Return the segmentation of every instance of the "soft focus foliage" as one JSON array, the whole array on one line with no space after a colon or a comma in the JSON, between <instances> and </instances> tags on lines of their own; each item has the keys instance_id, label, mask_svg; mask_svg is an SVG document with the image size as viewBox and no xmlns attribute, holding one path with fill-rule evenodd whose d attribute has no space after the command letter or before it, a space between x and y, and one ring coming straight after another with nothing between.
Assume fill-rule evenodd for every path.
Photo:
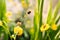
<instances>
[{"instance_id":1,"label":"soft focus foliage","mask_svg":"<svg viewBox=\"0 0 60 40\"><path fill-rule=\"evenodd\" d=\"M44 7L43 9L44 5L44 1L46 0L0 0L0 40L60 40L60 23L58 26L58 23L60 19L60 14L58 17L58 12L60 8L60 0L58 1L53 11L52 10L52 0L49 0L48 14L46 20L45 24L43 21L43 15L42 17L43 13L43 11Z\"/></svg>"}]
</instances>

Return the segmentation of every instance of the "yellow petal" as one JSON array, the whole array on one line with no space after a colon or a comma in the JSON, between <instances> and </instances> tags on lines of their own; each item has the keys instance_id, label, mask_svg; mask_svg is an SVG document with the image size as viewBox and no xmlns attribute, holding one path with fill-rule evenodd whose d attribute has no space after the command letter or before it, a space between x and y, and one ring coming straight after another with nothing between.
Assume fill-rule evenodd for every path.
<instances>
[{"instance_id":1,"label":"yellow petal","mask_svg":"<svg viewBox=\"0 0 60 40\"><path fill-rule=\"evenodd\" d=\"M20 2L22 3L22 7L25 8L29 7L28 6L28 4L24 1Z\"/></svg>"},{"instance_id":2,"label":"yellow petal","mask_svg":"<svg viewBox=\"0 0 60 40\"><path fill-rule=\"evenodd\" d=\"M14 33L20 36L21 35L23 34L23 29L21 27L17 26L18 27L14 27Z\"/></svg>"},{"instance_id":3,"label":"yellow petal","mask_svg":"<svg viewBox=\"0 0 60 40\"><path fill-rule=\"evenodd\" d=\"M46 30L43 28L43 24L40 28L41 32L44 32Z\"/></svg>"},{"instance_id":4,"label":"yellow petal","mask_svg":"<svg viewBox=\"0 0 60 40\"><path fill-rule=\"evenodd\" d=\"M43 32L49 29L51 27L47 24L45 24L40 27L41 32Z\"/></svg>"},{"instance_id":5,"label":"yellow petal","mask_svg":"<svg viewBox=\"0 0 60 40\"><path fill-rule=\"evenodd\" d=\"M27 23L30 24L32 22L29 20L27 20Z\"/></svg>"},{"instance_id":6,"label":"yellow petal","mask_svg":"<svg viewBox=\"0 0 60 40\"><path fill-rule=\"evenodd\" d=\"M55 24L53 24L51 28L53 30L57 30L57 25Z\"/></svg>"},{"instance_id":7,"label":"yellow petal","mask_svg":"<svg viewBox=\"0 0 60 40\"><path fill-rule=\"evenodd\" d=\"M7 13L6 11L6 17L8 17L12 16L12 12L8 11Z\"/></svg>"},{"instance_id":8,"label":"yellow petal","mask_svg":"<svg viewBox=\"0 0 60 40\"><path fill-rule=\"evenodd\" d=\"M47 23L45 29L46 30L48 30L50 27Z\"/></svg>"}]
</instances>

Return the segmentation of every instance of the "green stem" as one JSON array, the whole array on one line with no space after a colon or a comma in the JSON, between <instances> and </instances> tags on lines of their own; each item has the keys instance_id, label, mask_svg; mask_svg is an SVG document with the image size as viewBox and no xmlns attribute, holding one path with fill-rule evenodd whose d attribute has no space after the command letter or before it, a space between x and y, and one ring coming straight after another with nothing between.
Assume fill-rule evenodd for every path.
<instances>
[{"instance_id":1,"label":"green stem","mask_svg":"<svg viewBox=\"0 0 60 40\"><path fill-rule=\"evenodd\" d=\"M44 0L40 0L40 5L38 5L39 9L38 7L39 11L38 9L39 15L39 26L40 28L41 27L42 23L42 16L43 8ZM39 28L38 38L40 40L42 40L42 33L41 33Z\"/></svg>"},{"instance_id":2,"label":"green stem","mask_svg":"<svg viewBox=\"0 0 60 40\"><path fill-rule=\"evenodd\" d=\"M51 40L50 35L49 37L49 33L47 33L47 35L49 38L49 40Z\"/></svg>"},{"instance_id":3,"label":"green stem","mask_svg":"<svg viewBox=\"0 0 60 40\"><path fill-rule=\"evenodd\" d=\"M16 40L16 38L17 32L14 39L15 40Z\"/></svg>"},{"instance_id":4,"label":"green stem","mask_svg":"<svg viewBox=\"0 0 60 40\"><path fill-rule=\"evenodd\" d=\"M12 40L12 37L10 35L10 39Z\"/></svg>"},{"instance_id":5,"label":"green stem","mask_svg":"<svg viewBox=\"0 0 60 40\"><path fill-rule=\"evenodd\" d=\"M47 39L48 36L49 40L51 40L50 35L49 37L49 32L47 30L47 34L45 39Z\"/></svg>"},{"instance_id":6,"label":"green stem","mask_svg":"<svg viewBox=\"0 0 60 40\"><path fill-rule=\"evenodd\" d=\"M7 29L4 25L2 26L7 33L8 31L8 33L11 37L10 31L9 33L8 27ZM11 38L10 36L11 40L13 39Z\"/></svg>"}]
</instances>

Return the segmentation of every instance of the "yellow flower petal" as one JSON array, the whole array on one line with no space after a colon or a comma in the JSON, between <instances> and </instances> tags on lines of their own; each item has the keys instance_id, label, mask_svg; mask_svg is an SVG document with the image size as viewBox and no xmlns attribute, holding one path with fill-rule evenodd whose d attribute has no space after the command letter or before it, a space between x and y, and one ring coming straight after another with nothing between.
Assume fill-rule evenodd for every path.
<instances>
[{"instance_id":1,"label":"yellow flower petal","mask_svg":"<svg viewBox=\"0 0 60 40\"><path fill-rule=\"evenodd\" d=\"M25 8L29 7L28 6L28 4L24 1L20 2L22 3L22 7Z\"/></svg>"},{"instance_id":2,"label":"yellow flower petal","mask_svg":"<svg viewBox=\"0 0 60 40\"><path fill-rule=\"evenodd\" d=\"M10 11L6 13L6 17L8 17L12 16L12 11L11 13Z\"/></svg>"},{"instance_id":3,"label":"yellow flower petal","mask_svg":"<svg viewBox=\"0 0 60 40\"><path fill-rule=\"evenodd\" d=\"M42 33L43 32L46 30L43 28L43 24L40 29Z\"/></svg>"},{"instance_id":4,"label":"yellow flower petal","mask_svg":"<svg viewBox=\"0 0 60 40\"><path fill-rule=\"evenodd\" d=\"M51 27L47 24L43 25L40 27L41 32L43 32L49 29Z\"/></svg>"},{"instance_id":5,"label":"yellow flower petal","mask_svg":"<svg viewBox=\"0 0 60 40\"><path fill-rule=\"evenodd\" d=\"M47 23L46 26L45 30L48 30L50 27Z\"/></svg>"},{"instance_id":6,"label":"yellow flower petal","mask_svg":"<svg viewBox=\"0 0 60 40\"><path fill-rule=\"evenodd\" d=\"M27 23L30 24L32 22L29 20L27 20Z\"/></svg>"},{"instance_id":7,"label":"yellow flower petal","mask_svg":"<svg viewBox=\"0 0 60 40\"><path fill-rule=\"evenodd\" d=\"M21 27L17 26L18 27L14 27L14 33L18 35L22 35L23 33L23 29Z\"/></svg>"},{"instance_id":8,"label":"yellow flower petal","mask_svg":"<svg viewBox=\"0 0 60 40\"><path fill-rule=\"evenodd\" d=\"M53 24L51 28L53 30L57 30L57 25L55 24Z\"/></svg>"}]
</instances>

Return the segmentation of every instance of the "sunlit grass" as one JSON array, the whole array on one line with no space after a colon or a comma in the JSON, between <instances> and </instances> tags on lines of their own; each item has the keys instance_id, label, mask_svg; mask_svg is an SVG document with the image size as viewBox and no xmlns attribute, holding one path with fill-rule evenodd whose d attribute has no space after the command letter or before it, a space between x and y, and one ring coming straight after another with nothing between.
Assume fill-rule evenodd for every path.
<instances>
[{"instance_id":1,"label":"sunlit grass","mask_svg":"<svg viewBox=\"0 0 60 40\"><path fill-rule=\"evenodd\" d=\"M60 39L59 36L60 36L60 25L57 25L60 19L60 15L58 16L58 12L60 8L60 0L58 1L57 5L55 6L54 11L52 11L52 0L49 0L50 1L49 7L48 7L48 15L46 19L46 23L43 23L43 21L42 21L42 14L43 14L44 0L36 0L36 4L34 8L34 18L33 18L33 27L31 29L27 30L25 29L25 24L24 24L24 17L26 17L27 15L24 15L25 14L25 12L27 10L28 7L30 5L28 4L28 0L26 0L26 2L23 0L22 5L23 8L26 10L23 12L23 15L21 15L22 16L21 18L22 18L21 20L20 19L16 20L16 23L14 22L14 23L12 23L12 25L9 26L9 24L8 23L12 21L8 21L8 17L12 16L12 13L11 12L8 12L8 15L6 10L6 1L5 0L0 0L0 36L3 33L4 34L3 40L8 40L9 39L9 36L11 40L13 39L16 40L17 39L17 35L19 37L19 40L26 40L29 39L29 40L59 40ZM30 24L31 23L29 19L26 23ZM11 32L11 29L12 29L12 32ZM27 39L24 39L24 38L27 38ZM10 28L10 27L12 27ZM23 20L22 20L23 19ZM16 26L16 27L15 26ZM24 36L23 36L24 35Z\"/></svg>"}]
</instances>

